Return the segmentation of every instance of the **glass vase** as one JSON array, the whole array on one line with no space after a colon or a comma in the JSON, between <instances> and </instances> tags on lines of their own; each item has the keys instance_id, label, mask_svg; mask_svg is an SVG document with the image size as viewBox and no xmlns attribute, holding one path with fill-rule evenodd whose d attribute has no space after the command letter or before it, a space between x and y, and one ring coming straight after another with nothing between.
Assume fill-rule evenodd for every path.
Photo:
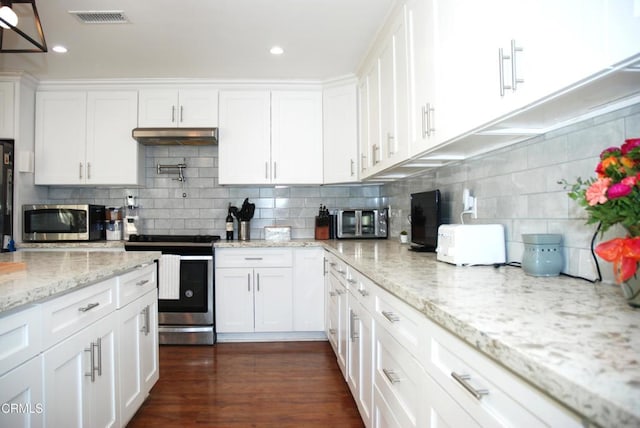
<instances>
[{"instance_id":1,"label":"glass vase","mask_svg":"<svg viewBox=\"0 0 640 428\"><path fill-rule=\"evenodd\" d=\"M640 307L640 277L638 271L633 277L621 283L621 287L625 298L630 306L635 307ZM632 237L636 237L640 236L640 225L634 225L626 228L629 236Z\"/></svg>"},{"instance_id":2,"label":"glass vase","mask_svg":"<svg viewBox=\"0 0 640 428\"><path fill-rule=\"evenodd\" d=\"M637 274L632 277L626 281L620 284L625 298L630 306L635 307L640 307L640 279Z\"/></svg>"}]
</instances>

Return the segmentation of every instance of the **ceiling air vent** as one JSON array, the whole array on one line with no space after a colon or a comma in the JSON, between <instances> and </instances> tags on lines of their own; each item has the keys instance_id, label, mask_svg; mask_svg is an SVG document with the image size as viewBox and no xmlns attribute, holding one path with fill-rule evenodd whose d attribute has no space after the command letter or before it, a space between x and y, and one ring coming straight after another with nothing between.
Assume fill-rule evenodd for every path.
<instances>
[{"instance_id":1,"label":"ceiling air vent","mask_svg":"<svg viewBox=\"0 0 640 428\"><path fill-rule=\"evenodd\" d=\"M127 23L129 22L125 15L123 11L69 11L69 13L73 15L81 22L85 24L114 24Z\"/></svg>"}]
</instances>

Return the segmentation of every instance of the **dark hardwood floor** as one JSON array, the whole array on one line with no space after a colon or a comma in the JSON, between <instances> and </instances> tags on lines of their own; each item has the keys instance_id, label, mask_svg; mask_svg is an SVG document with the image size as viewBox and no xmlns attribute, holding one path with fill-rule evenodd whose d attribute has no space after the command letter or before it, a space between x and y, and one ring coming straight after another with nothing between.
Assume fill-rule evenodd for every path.
<instances>
[{"instance_id":1,"label":"dark hardwood floor","mask_svg":"<svg viewBox=\"0 0 640 428\"><path fill-rule=\"evenodd\" d=\"M273 343L224 343L213 346L160 346L160 379L151 391L150 396L130 422L128 427L192 427L363 427L356 405L338 367L335 355L328 342L277 342Z\"/></svg>"}]
</instances>

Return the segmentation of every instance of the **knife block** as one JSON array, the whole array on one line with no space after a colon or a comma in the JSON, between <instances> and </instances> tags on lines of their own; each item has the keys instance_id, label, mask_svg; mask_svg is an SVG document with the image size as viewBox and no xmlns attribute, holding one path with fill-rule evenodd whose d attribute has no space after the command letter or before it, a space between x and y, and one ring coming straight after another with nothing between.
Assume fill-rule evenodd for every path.
<instances>
[{"instance_id":1,"label":"knife block","mask_svg":"<svg viewBox=\"0 0 640 428\"><path fill-rule=\"evenodd\" d=\"M330 217L322 216L315 216L315 240L328 240L330 236Z\"/></svg>"}]
</instances>

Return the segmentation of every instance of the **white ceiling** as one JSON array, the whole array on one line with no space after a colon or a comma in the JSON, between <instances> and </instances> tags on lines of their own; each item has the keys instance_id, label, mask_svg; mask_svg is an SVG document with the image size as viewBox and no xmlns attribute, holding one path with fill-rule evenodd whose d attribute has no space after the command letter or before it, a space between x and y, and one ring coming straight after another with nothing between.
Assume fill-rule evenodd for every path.
<instances>
[{"instance_id":1,"label":"white ceiling","mask_svg":"<svg viewBox=\"0 0 640 428\"><path fill-rule=\"evenodd\" d=\"M395 0L87 0L36 0L49 52L45 53L0 53L0 71L25 71L42 80L122 78L276 79L326 80L354 73L390 10ZM67 12L73 11L122 10L130 22L125 24L84 24ZM277 57L269 53L270 47L277 44L284 48L286 53ZM53 53L51 48L58 43L66 46L70 52L64 54Z\"/></svg>"}]
</instances>

